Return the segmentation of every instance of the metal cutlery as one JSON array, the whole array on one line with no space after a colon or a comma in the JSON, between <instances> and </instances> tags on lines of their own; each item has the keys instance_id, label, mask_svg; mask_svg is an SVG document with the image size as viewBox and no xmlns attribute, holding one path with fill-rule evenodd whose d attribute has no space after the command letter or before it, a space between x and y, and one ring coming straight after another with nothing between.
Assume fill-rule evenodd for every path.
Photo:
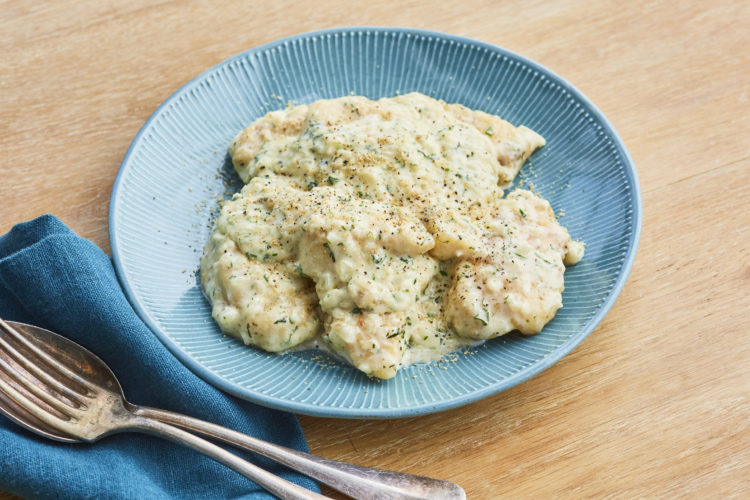
<instances>
[{"instance_id":1,"label":"metal cutlery","mask_svg":"<svg viewBox=\"0 0 750 500\"><path fill-rule=\"evenodd\" d=\"M122 432L144 432L166 438L195 449L239 472L278 497L285 499L307 499L326 498L274 475L208 441L186 431L192 431L258 453L311 477L357 499L465 499L465 492L455 483L425 477L364 467L319 457L277 445L198 419L164 410L133 405L126 400L117 378L102 360L78 344L48 330L25 324L0 320L0 412L31 431L55 440L69 442L94 442L110 434Z\"/></svg>"}]
</instances>

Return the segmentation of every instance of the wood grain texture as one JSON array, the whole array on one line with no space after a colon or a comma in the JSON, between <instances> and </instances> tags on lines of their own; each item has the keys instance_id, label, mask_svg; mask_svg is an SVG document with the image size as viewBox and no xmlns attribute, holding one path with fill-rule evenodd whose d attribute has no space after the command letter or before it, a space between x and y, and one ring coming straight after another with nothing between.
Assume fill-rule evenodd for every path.
<instances>
[{"instance_id":1,"label":"wood grain texture","mask_svg":"<svg viewBox=\"0 0 750 500\"><path fill-rule=\"evenodd\" d=\"M138 129L161 102L192 77L237 52L291 34L334 26L370 24L428 28L491 42L530 57L571 81L605 113L623 138L637 166L643 191L644 225L637 261L624 291L604 321L583 344L550 369L515 388L473 404L436 415L392 421L352 421L301 417L312 451L328 457L449 479L462 484L471 499L510 498L654 497L743 498L750 497L750 118L750 3L741 0L704 2L527 1L499 2L465 0L428 7L424 2L333 0L306 5L289 1L208 3L181 0L116 2L82 0L65 2L0 2L0 234L18 222L51 212L108 252L107 215L110 190L121 160Z\"/></svg>"}]
</instances>

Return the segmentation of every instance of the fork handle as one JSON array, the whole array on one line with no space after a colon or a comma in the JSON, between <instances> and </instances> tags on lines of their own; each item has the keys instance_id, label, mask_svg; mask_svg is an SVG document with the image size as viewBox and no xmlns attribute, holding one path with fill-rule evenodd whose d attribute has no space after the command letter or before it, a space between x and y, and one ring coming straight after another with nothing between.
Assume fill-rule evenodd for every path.
<instances>
[{"instance_id":1,"label":"fork handle","mask_svg":"<svg viewBox=\"0 0 750 500\"><path fill-rule=\"evenodd\" d=\"M132 411L140 417L169 423L262 455L326 484L354 498L365 500L392 498L422 500L438 498L448 500L461 500L466 498L463 489L455 483L426 477L359 466L320 457L281 446L202 420L169 411L146 407L136 407Z\"/></svg>"},{"instance_id":2,"label":"fork handle","mask_svg":"<svg viewBox=\"0 0 750 500\"><path fill-rule=\"evenodd\" d=\"M286 500L322 500L330 498L308 490L275 475L249 462L244 460L212 443L183 430L163 422L149 418L137 417L128 422L128 430L139 431L165 438L194 449L231 468L259 485L279 498Z\"/></svg>"}]
</instances>

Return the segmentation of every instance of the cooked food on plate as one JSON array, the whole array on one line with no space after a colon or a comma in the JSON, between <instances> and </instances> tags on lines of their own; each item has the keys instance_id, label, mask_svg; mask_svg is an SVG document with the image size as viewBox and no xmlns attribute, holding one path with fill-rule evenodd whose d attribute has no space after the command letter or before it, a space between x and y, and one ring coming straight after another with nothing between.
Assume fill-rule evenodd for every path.
<instances>
[{"instance_id":1,"label":"cooked food on plate","mask_svg":"<svg viewBox=\"0 0 750 500\"><path fill-rule=\"evenodd\" d=\"M503 194L529 156L546 143L539 134L486 113L414 93L376 100L353 96L319 101L266 114L237 135L228 149L234 166L246 186L223 205L201 259L201 283L221 330L267 351L278 352L315 346L326 348L372 377L393 378L401 365L438 359L445 354L516 330L528 335L539 332L561 306L565 267L582 259L584 244L571 239L547 201L530 191L518 189Z\"/></svg>"}]
</instances>

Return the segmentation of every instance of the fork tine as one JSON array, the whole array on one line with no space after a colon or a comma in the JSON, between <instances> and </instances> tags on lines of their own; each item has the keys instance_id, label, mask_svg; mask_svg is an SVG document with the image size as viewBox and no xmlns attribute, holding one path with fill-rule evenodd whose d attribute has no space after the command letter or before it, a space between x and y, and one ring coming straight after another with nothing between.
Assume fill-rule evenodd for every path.
<instances>
[{"instance_id":1,"label":"fork tine","mask_svg":"<svg viewBox=\"0 0 750 500\"><path fill-rule=\"evenodd\" d=\"M3 392L5 396L13 400L18 405L38 419L48 425L58 430L65 432L64 425L75 416L65 415L69 418L66 420L61 418L44 409L38 404L30 399L25 395L20 392L0 376L0 392Z\"/></svg>"},{"instance_id":2,"label":"fork tine","mask_svg":"<svg viewBox=\"0 0 750 500\"><path fill-rule=\"evenodd\" d=\"M51 388L58 392L63 394L66 398L80 406L85 406L83 402L79 399L82 395L64 384L59 380L49 374L27 358L0 335L0 352L5 352L15 362L31 374L41 381L45 383Z\"/></svg>"},{"instance_id":3,"label":"fork tine","mask_svg":"<svg viewBox=\"0 0 750 500\"><path fill-rule=\"evenodd\" d=\"M7 396L3 391L0 391L0 414L5 414L6 417L31 430L56 440L71 442L76 442L76 439L46 424L35 417L20 406L12 399Z\"/></svg>"},{"instance_id":4,"label":"fork tine","mask_svg":"<svg viewBox=\"0 0 750 500\"><path fill-rule=\"evenodd\" d=\"M4 374L13 378L18 385L51 407L63 414L71 417L80 415L80 412L74 407L62 401L48 392L42 389L31 380L22 374L4 359L0 356L0 374Z\"/></svg>"},{"instance_id":5,"label":"fork tine","mask_svg":"<svg viewBox=\"0 0 750 500\"><path fill-rule=\"evenodd\" d=\"M16 329L1 318L0 319L0 327L12 338L17 342L21 344L51 368L67 378L72 380L79 385L88 390L94 390L95 386L79 375L72 371L28 340L25 336ZM82 396L88 396L88 394L81 393Z\"/></svg>"}]
</instances>

